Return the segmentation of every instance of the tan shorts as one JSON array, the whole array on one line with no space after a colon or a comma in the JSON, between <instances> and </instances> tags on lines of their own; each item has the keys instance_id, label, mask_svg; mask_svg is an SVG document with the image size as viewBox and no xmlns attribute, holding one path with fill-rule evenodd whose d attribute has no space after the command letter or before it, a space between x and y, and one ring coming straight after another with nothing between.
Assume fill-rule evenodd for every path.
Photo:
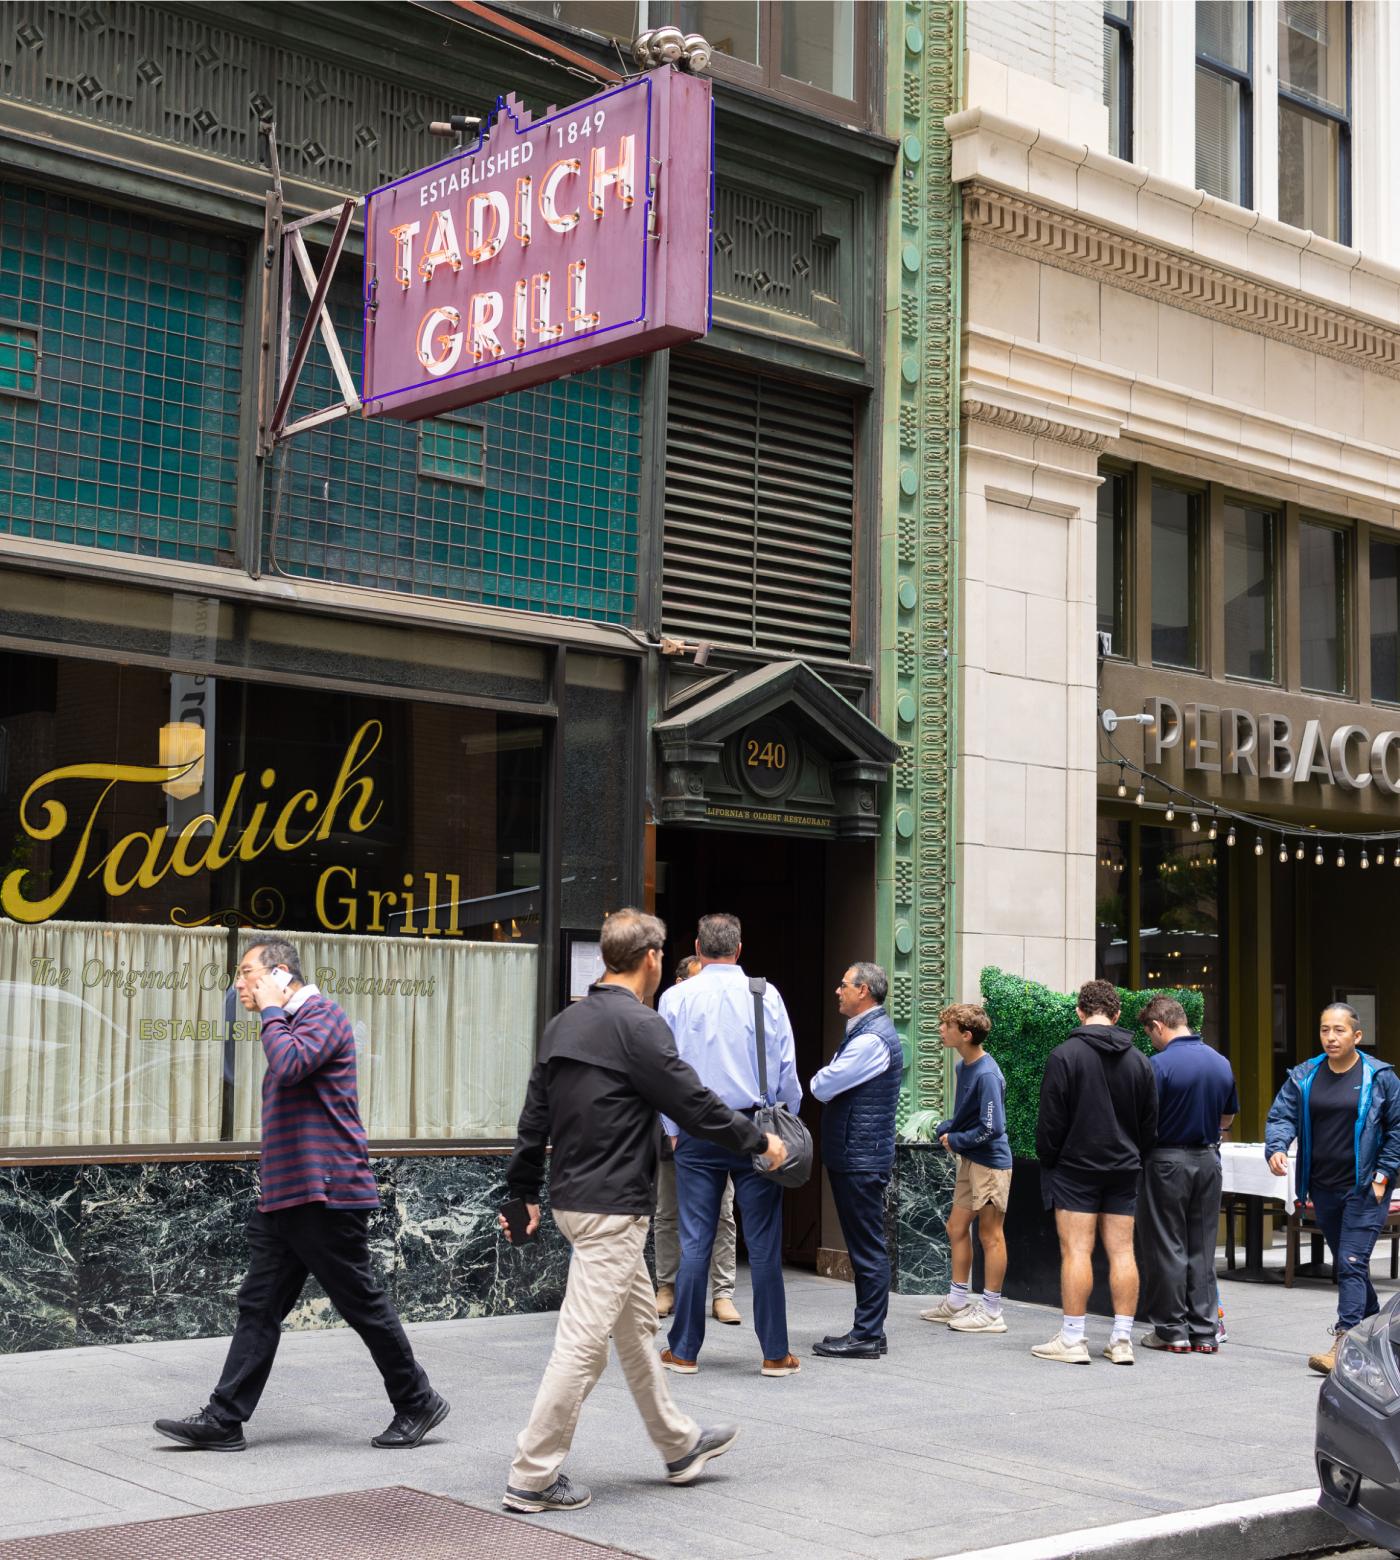
<instances>
[{"instance_id":1,"label":"tan shorts","mask_svg":"<svg viewBox=\"0 0 1400 1560\"><path fill-rule=\"evenodd\" d=\"M989 1203L1004 1214L1008 1209L1012 1170L988 1168L959 1155L952 1205L956 1209L975 1212Z\"/></svg>"}]
</instances>

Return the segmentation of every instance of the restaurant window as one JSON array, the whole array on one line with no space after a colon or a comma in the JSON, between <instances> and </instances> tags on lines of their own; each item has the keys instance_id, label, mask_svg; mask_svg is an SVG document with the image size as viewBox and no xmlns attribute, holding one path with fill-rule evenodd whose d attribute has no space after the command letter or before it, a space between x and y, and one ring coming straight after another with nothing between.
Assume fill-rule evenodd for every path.
<instances>
[{"instance_id":1,"label":"restaurant window","mask_svg":"<svg viewBox=\"0 0 1400 1560\"><path fill-rule=\"evenodd\" d=\"M1269 510L1237 500L1226 500L1224 507L1225 581L1225 642L1227 675L1264 682L1277 681L1276 616L1277 584L1277 516Z\"/></svg>"},{"instance_id":2,"label":"restaurant window","mask_svg":"<svg viewBox=\"0 0 1400 1560\"><path fill-rule=\"evenodd\" d=\"M1304 520L1300 526L1299 550L1301 671L1303 687L1309 691L1342 694L1349 691L1349 671L1346 642L1349 547L1348 533L1337 527Z\"/></svg>"},{"instance_id":3,"label":"restaurant window","mask_svg":"<svg viewBox=\"0 0 1400 1560\"><path fill-rule=\"evenodd\" d=\"M1133 0L1105 0L1103 18L1103 44L1104 64L1103 101L1108 110L1109 126L1109 151L1112 156L1132 161L1133 19Z\"/></svg>"},{"instance_id":4,"label":"restaurant window","mask_svg":"<svg viewBox=\"0 0 1400 1560\"><path fill-rule=\"evenodd\" d=\"M1279 0L1278 179L1280 220L1344 244L1350 244L1350 8L1345 0Z\"/></svg>"},{"instance_id":5,"label":"restaurant window","mask_svg":"<svg viewBox=\"0 0 1400 1560\"><path fill-rule=\"evenodd\" d=\"M1370 643L1372 699L1400 704L1400 544L1372 540L1370 547Z\"/></svg>"},{"instance_id":6,"label":"restaurant window","mask_svg":"<svg viewBox=\"0 0 1400 1560\"><path fill-rule=\"evenodd\" d=\"M600 0L514 0L513 9L610 38L625 50L640 33L669 24L704 37L715 51L711 69L717 79L737 81L836 112L855 104L865 107L869 93L869 32L879 7L854 0L781 0L767 5L755 0L686 0L676 5L654 0L623 4Z\"/></svg>"},{"instance_id":7,"label":"restaurant window","mask_svg":"<svg viewBox=\"0 0 1400 1560\"><path fill-rule=\"evenodd\" d=\"M0 651L0 750L6 761L0 827L0 1150L256 1141L264 1060L256 1017L239 1006L229 982L241 950L262 935L286 936L298 947L306 976L346 1010L356 1035L361 1112L373 1140L498 1140L512 1136L534 1055L542 913L543 717L429 698L395 698L354 686L312 687L88 658Z\"/></svg>"},{"instance_id":8,"label":"restaurant window","mask_svg":"<svg viewBox=\"0 0 1400 1560\"><path fill-rule=\"evenodd\" d=\"M1221 199L1246 207L1252 204L1251 171L1252 72L1251 5L1248 0L1197 0L1195 7L1196 45L1195 99L1196 186Z\"/></svg>"},{"instance_id":9,"label":"restaurant window","mask_svg":"<svg viewBox=\"0 0 1400 1560\"><path fill-rule=\"evenodd\" d=\"M1131 823L1101 816L1098 821L1098 837L1095 904L1096 978L1108 980L1120 988L1129 988L1129 922L1131 843Z\"/></svg>"},{"instance_id":10,"label":"restaurant window","mask_svg":"<svg viewBox=\"0 0 1400 1560\"><path fill-rule=\"evenodd\" d=\"M1109 636L1111 655L1122 656L1129 654L1127 618L1127 590L1129 515L1131 476L1125 472L1110 470L1101 473L1102 479L1098 494L1097 521L1097 630Z\"/></svg>"},{"instance_id":11,"label":"restaurant window","mask_svg":"<svg viewBox=\"0 0 1400 1560\"><path fill-rule=\"evenodd\" d=\"M1203 533L1201 494L1154 482L1152 489L1151 540L1152 658L1156 665L1199 670L1203 663L1201 594Z\"/></svg>"},{"instance_id":12,"label":"restaurant window","mask_svg":"<svg viewBox=\"0 0 1400 1560\"><path fill-rule=\"evenodd\" d=\"M1205 1004L1204 1032L1219 1049L1227 1051L1225 1028L1225 893L1228 876L1218 855L1218 842L1187 830L1139 825L1136 919L1138 929L1137 984L1139 989L1170 987L1201 991Z\"/></svg>"}]
</instances>

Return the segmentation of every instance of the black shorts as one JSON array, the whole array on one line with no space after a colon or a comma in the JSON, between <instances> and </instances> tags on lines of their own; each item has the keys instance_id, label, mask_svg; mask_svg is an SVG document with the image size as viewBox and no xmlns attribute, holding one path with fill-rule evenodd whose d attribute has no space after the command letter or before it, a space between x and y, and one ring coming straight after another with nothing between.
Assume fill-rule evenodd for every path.
<instances>
[{"instance_id":1,"label":"black shorts","mask_svg":"<svg viewBox=\"0 0 1400 1560\"><path fill-rule=\"evenodd\" d=\"M1079 1213L1135 1216L1139 1184L1139 1172L1094 1172L1061 1167L1051 1169L1041 1168L1042 1194L1045 1208Z\"/></svg>"}]
</instances>

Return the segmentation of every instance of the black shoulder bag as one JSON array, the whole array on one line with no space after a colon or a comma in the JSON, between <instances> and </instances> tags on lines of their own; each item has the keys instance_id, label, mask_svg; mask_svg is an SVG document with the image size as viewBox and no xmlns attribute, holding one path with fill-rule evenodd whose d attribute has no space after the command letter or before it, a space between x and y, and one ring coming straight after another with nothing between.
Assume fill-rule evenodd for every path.
<instances>
[{"instance_id":1,"label":"black shoulder bag","mask_svg":"<svg viewBox=\"0 0 1400 1560\"><path fill-rule=\"evenodd\" d=\"M748 983L753 1000L759 1089L762 1101L753 1118L758 1129L779 1138L787 1149L787 1158L777 1170L767 1169L760 1155L753 1156L754 1169L782 1186L793 1188L801 1186L810 1179L814 1156L812 1138L804 1123L781 1103L769 1104L768 1096L763 1000L767 981L762 977L750 977Z\"/></svg>"}]
</instances>

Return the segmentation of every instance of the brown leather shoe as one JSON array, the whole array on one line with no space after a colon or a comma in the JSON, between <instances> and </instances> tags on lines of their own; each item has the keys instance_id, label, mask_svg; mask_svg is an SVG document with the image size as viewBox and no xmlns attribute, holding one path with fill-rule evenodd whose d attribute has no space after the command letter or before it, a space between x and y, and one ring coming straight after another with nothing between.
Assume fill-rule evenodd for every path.
<instances>
[{"instance_id":1,"label":"brown leather shoe","mask_svg":"<svg viewBox=\"0 0 1400 1560\"><path fill-rule=\"evenodd\" d=\"M675 1293L673 1286L664 1285L658 1288L656 1295L656 1307L658 1318L663 1318L671 1315L674 1309Z\"/></svg>"},{"instance_id":2,"label":"brown leather shoe","mask_svg":"<svg viewBox=\"0 0 1400 1560\"><path fill-rule=\"evenodd\" d=\"M660 1360L664 1368L680 1374L698 1374L698 1363L693 1360L685 1360L674 1356L670 1349L664 1349L660 1355Z\"/></svg>"},{"instance_id":3,"label":"brown leather shoe","mask_svg":"<svg viewBox=\"0 0 1400 1560\"><path fill-rule=\"evenodd\" d=\"M722 1296L714 1299L712 1306L712 1315L715 1320L726 1325L741 1325L742 1317L729 1297Z\"/></svg>"},{"instance_id":4,"label":"brown leather shoe","mask_svg":"<svg viewBox=\"0 0 1400 1560\"><path fill-rule=\"evenodd\" d=\"M763 1359L761 1370L761 1374L766 1377L776 1377L789 1376L798 1372L801 1368L800 1361L790 1353L782 1359L778 1360Z\"/></svg>"},{"instance_id":5,"label":"brown leather shoe","mask_svg":"<svg viewBox=\"0 0 1400 1560\"><path fill-rule=\"evenodd\" d=\"M1337 1349L1346 1333L1344 1329L1334 1329L1330 1346L1325 1353L1316 1353L1310 1356L1308 1362L1309 1368L1320 1374L1329 1375L1335 1367Z\"/></svg>"}]
</instances>

